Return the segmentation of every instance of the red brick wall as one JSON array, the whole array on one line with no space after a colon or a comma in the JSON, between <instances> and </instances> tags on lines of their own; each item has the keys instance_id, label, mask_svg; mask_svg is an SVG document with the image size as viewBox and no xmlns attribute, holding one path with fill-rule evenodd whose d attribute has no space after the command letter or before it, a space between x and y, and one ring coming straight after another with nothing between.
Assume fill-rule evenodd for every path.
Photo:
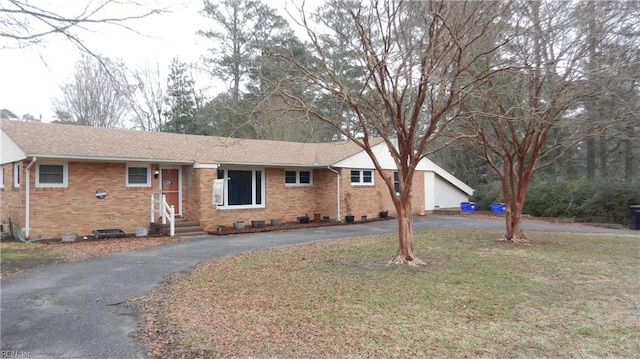
<instances>
[{"instance_id":1,"label":"red brick wall","mask_svg":"<svg viewBox=\"0 0 640 359\"><path fill-rule=\"evenodd\" d=\"M244 220L249 226L251 220L263 220L268 223L271 219L280 219L285 222L296 221L297 217L307 214L313 219L314 213L318 213L322 216L336 217L336 175L328 170L324 169L317 169L313 171L313 184L309 186L286 186L284 182L284 168L266 168L264 173L265 177L265 208L237 209L218 209L211 203L213 180L217 175L216 170L196 169L194 176L201 185L199 190L200 200L201 225L206 230L213 231L220 225L231 226L235 221Z\"/></svg>"},{"instance_id":2,"label":"red brick wall","mask_svg":"<svg viewBox=\"0 0 640 359\"><path fill-rule=\"evenodd\" d=\"M150 219L150 194L157 194L158 180L152 177L152 187L132 188L126 187L126 163L108 163L68 162L68 188L35 188L35 170L31 170L31 214L30 218L32 239L39 236L47 238L59 237L66 233L76 233L81 236L89 234L94 230L114 228L123 230L128 233L134 233L137 227L148 227ZM95 195L97 189L104 189L108 195L103 199L97 199Z\"/></svg>"},{"instance_id":3,"label":"red brick wall","mask_svg":"<svg viewBox=\"0 0 640 359\"><path fill-rule=\"evenodd\" d=\"M31 169L31 237L56 238L65 233L74 232L81 236L90 234L94 229L117 228L131 234L139 227L147 227L149 222L149 203L151 194L158 194L158 179L152 178L152 187L126 188L126 163L115 163L68 162L68 188L35 188L35 169ZM213 182L217 175L217 169L182 166L183 199L183 215L185 219L199 221L205 230L213 231L220 225L230 226L234 221L243 220L249 224L251 220L269 220L275 217L284 221L295 221L297 217L306 214L313 218L315 213L335 219L337 215L336 196L337 185L336 174L327 169L313 169L313 184L309 186L286 186L284 182L284 168L266 168L264 174L266 183L265 208L247 209L218 209L212 202ZM375 174L375 186L351 186L349 169L341 169L341 221L347 213L346 194L350 194L351 210L358 220L363 214L370 218L376 218L381 210L389 210L390 215L396 215L390 197L380 174ZM5 188L0 190L0 220L4 222L10 217L20 225L24 225L24 182L18 190L13 188L12 163L5 166ZM416 213L419 209L424 199L424 176L418 171L414 177L413 192L413 206ZM100 200L94 194L99 187L107 192L107 197Z\"/></svg>"},{"instance_id":4,"label":"red brick wall","mask_svg":"<svg viewBox=\"0 0 640 359\"><path fill-rule=\"evenodd\" d=\"M393 204L390 193L385 182L379 173L375 172L374 186L351 185L350 178L350 169L341 169L342 178L341 185L341 203L343 216L348 214L347 198L350 197L349 202L351 209L351 213L358 221L363 214L370 218L377 218L380 211L388 210L390 216L396 216L397 213ZM418 213L424 201L424 176L422 172L416 172L412 182L412 204L414 213ZM384 172L393 179L393 170Z\"/></svg>"}]
</instances>

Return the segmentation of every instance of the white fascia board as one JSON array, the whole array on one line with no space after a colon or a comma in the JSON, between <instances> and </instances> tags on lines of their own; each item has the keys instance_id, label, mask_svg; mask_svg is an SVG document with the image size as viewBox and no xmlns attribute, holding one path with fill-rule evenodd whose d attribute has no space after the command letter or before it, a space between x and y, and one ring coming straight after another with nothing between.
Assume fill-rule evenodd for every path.
<instances>
[{"instance_id":1,"label":"white fascia board","mask_svg":"<svg viewBox=\"0 0 640 359\"><path fill-rule=\"evenodd\" d=\"M0 130L0 164L4 164L22 160L28 157L26 153L22 149L19 145L14 142L4 131Z\"/></svg>"},{"instance_id":2,"label":"white fascia board","mask_svg":"<svg viewBox=\"0 0 640 359\"><path fill-rule=\"evenodd\" d=\"M195 163L192 161L184 161L165 159L144 158L112 157L81 156L58 154L48 154L28 153L26 157L33 157L50 159L61 160L92 161L90 162L131 162L150 163L171 164L180 165L184 164L186 165Z\"/></svg>"},{"instance_id":3,"label":"white fascia board","mask_svg":"<svg viewBox=\"0 0 640 359\"><path fill-rule=\"evenodd\" d=\"M222 162L215 165L219 166L218 167L222 166L229 167L255 167L274 168L272 167L281 168L325 168L328 166L334 166L329 163L269 163L247 162Z\"/></svg>"}]
</instances>

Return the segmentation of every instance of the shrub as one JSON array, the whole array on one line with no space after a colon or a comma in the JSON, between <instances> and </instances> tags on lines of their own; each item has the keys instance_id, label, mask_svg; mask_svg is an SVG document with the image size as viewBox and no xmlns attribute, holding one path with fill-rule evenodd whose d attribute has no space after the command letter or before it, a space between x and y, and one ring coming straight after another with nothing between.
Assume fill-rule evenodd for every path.
<instances>
[{"instance_id":1,"label":"shrub","mask_svg":"<svg viewBox=\"0 0 640 359\"><path fill-rule=\"evenodd\" d=\"M583 218L588 221L601 221L628 225L630 220L629 206L636 204L640 204L640 186L636 183L606 182L597 184L595 194L583 202L578 210L578 216Z\"/></svg>"},{"instance_id":2,"label":"shrub","mask_svg":"<svg viewBox=\"0 0 640 359\"><path fill-rule=\"evenodd\" d=\"M501 184L498 180L490 183L479 186L474 192L473 200L476 204L476 210L490 210L490 204L495 203L503 203L503 198Z\"/></svg>"},{"instance_id":3,"label":"shrub","mask_svg":"<svg viewBox=\"0 0 640 359\"><path fill-rule=\"evenodd\" d=\"M629 205L640 204L640 187L637 183L605 182L590 182L584 179L561 181L553 181L543 177L531 183L527 191L523 213L538 217L574 217L589 222L606 222L623 224L627 225L630 219L629 210ZM491 203L503 202L500 182L495 182L477 187L474 199L479 210L488 210Z\"/></svg>"},{"instance_id":4,"label":"shrub","mask_svg":"<svg viewBox=\"0 0 640 359\"><path fill-rule=\"evenodd\" d=\"M525 201L524 212L533 216L540 217L576 217L582 203L593 195L594 187L587 181L583 180L563 181L555 182L544 179L532 183L527 190L527 196Z\"/></svg>"}]
</instances>

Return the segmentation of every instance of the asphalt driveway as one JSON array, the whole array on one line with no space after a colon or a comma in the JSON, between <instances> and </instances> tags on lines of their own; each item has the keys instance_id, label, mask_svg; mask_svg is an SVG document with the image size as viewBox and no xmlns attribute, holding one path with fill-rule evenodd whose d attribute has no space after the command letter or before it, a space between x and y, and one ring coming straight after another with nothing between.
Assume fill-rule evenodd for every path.
<instances>
[{"instance_id":1,"label":"asphalt driveway","mask_svg":"<svg viewBox=\"0 0 640 359\"><path fill-rule=\"evenodd\" d=\"M266 248L394 232L397 222L390 220L363 224L323 227L280 232L272 232L226 236L199 237L178 243L45 267L8 278L0 281L1 317L0 349L3 357L60 358L145 358L144 350L136 339L138 319L132 309L121 304L125 301L141 297L160 284L167 275L184 271L201 262L238 253ZM430 215L416 218L415 229L503 229L503 219L480 219L471 217ZM528 222L524 225L525 231L540 230L618 234L640 236L639 231Z\"/></svg>"}]
</instances>

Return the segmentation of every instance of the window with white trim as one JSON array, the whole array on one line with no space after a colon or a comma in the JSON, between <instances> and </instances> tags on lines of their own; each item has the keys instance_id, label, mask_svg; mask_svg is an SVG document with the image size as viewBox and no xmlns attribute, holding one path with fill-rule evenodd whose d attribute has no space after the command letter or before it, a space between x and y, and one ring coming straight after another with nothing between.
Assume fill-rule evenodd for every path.
<instances>
[{"instance_id":1,"label":"window with white trim","mask_svg":"<svg viewBox=\"0 0 640 359\"><path fill-rule=\"evenodd\" d=\"M0 167L0 188L4 188L4 181L5 169L4 167Z\"/></svg>"},{"instance_id":2,"label":"window with white trim","mask_svg":"<svg viewBox=\"0 0 640 359\"><path fill-rule=\"evenodd\" d=\"M13 165L13 182L14 188L18 188L20 187L21 167L21 163L19 162L15 162Z\"/></svg>"},{"instance_id":3,"label":"window with white trim","mask_svg":"<svg viewBox=\"0 0 640 359\"><path fill-rule=\"evenodd\" d=\"M373 170L366 170L362 169L364 170L351 170L351 174L350 176L352 185L373 185L374 183L374 179Z\"/></svg>"},{"instance_id":4,"label":"window with white trim","mask_svg":"<svg viewBox=\"0 0 640 359\"><path fill-rule=\"evenodd\" d=\"M63 188L68 186L68 174L67 165L63 163L36 163L36 186L41 188L45 187L52 187Z\"/></svg>"},{"instance_id":5,"label":"window with white trim","mask_svg":"<svg viewBox=\"0 0 640 359\"><path fill-rule=\"evenodd\" d=\"M312 185L312 171L308 170L285 170L285 185L290 186L308 186Z\"/></svg>"},{"instance_id":6,"label":"window with white trim","mask_svg":"<svg viewBox=\"0 0 640 359\"><path fill-rule=\"evenodd\" d=\"M151 170L150 165L143 166L139 165L127 165L126 182L126 187L151 187Z\"/></svg>"},{"instance_id":7,"label":"window with white trim","mask_svg":"<svg viewBox=\"0 0 640 359\"><path fill-rule=\"evenodd\" d=\"M265 181L264 170L260 169L219 169L217 172L218 179L224 179L222 204L218 204L218 208L264 208L265 198Z\"/></svg>"}]
</instances>

